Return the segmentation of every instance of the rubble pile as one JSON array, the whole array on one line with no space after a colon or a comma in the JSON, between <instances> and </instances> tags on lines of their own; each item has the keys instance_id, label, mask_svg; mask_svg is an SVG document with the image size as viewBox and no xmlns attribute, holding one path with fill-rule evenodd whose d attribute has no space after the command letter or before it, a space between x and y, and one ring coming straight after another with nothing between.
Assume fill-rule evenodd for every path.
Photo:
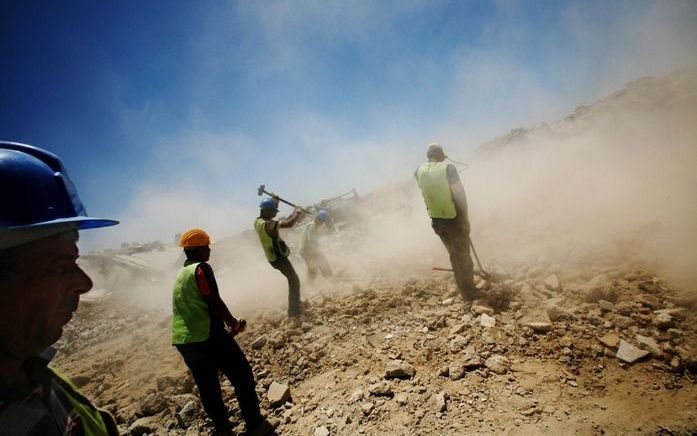
<instances>
[{"instance_id":1,"label":"rubble pile","mask_svg":"<svg viewBox=\"0 0 697 436\"><path fill-rule=\"evenodd\" d=\"M298 324L287 321L281 313L262 313L248 319L248 330L237 338L254 368L263 409L280 434L343 434L408 433L417 427L421 433L518 432L529 426L540 431L575 428L613 429L635 424L613 418L613 402L626 401L628 392L655 402L656 413L673 413L671 421L674 429L697 429L697 391L692 378L697 367L695 307L680 305L676 295L649 272L626 266L561 270L536 266L496 269L496 282L476 281L483 297L472 303L464 303L457 293L452 278L439 275L396 283L377 282L353 286L340 293L315 296L305 303L307 315ZM114 413L124 434L194 434L211 430L200 405L195 386L177 352L169 344L169 315L166 311L130 312L128 307L106 300L98 304L84 305L60 342L58 363L96 402ZM243 429L232 387L225 379L222 389L238 431ZM678 417L670 404L678 400L690 405L691 414Z\"/></svg>"}]
</instances>

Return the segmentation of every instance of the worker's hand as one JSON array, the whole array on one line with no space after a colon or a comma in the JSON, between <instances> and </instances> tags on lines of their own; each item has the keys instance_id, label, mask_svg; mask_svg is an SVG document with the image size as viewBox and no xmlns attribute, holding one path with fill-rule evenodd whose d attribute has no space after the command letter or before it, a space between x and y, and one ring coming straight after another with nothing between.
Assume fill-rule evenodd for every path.
<instances>
[{"instance_id":1,"label":"worker's hand","mask_svg":"<svg viewBox=\"0 0 697 436\"><path fill-rule=\"evenodd\" d=\"M245 330L246 326L246 320L242 319L238 320L235 320L235 324L231 329L230 334L234 337L238 334L243 332Z\"/></svg>"},{"instance_id":2,"label":"worker's hand","mask_svg":"<svg viewBox=\"0 0 697 436\"><path fill-rule=\"evenodd\" d=\"M272 191L271 194L271 198L272 198L274 202L278 203L280 199L280 198L277 193L276 193Z\"/></svg>"}]
</instances>

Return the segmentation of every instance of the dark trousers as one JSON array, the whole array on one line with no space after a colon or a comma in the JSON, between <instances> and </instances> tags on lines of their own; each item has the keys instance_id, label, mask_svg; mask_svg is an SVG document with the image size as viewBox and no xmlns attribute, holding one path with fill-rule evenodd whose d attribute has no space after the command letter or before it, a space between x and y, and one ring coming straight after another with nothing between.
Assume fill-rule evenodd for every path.
<instances>
[{"instance_id":1,"label":"dark trousers","mask_svg":"<svg viewBox=\"0 0 697 436\"><path fill-rule=\"evenodd\" d=\"M280 257L275 261L270 263L272 267L280 271L287 279L289 288L288 299L288 317L299 317L301 312L300 301L300 283L299 278L293 267L292 263L285 257Z\"/></svg>"},{"instance_id":2,"label":"dark trousers","mask_svg":"<svg viewBox=\"0 0 697 436\"><path fill-rule=\"evenodd\" d=\"M235 340L226 333L218 332L205 341L196 343L177 345L177 348L191 372L198 388L203 406L208 416L218 430L229 428L228 411L222 399L219 375L219 370L228 378L234 388L243 419L249 429L259 424L262 419L259 406L259 402L255 389L256 385L251 367Z\"/></svg>"},{"instance_id":3,"label":"dark trousers","mask_svg":"<svg viewBox=\"0 0 697 436\"><path fill-rule=\"evenodd\" d=\"M441 239L449 254L458 289L463 298L467 301L473 300L475 295L473 262L470 253L469 236L464 222L459 216L454 219L432 219L432 226L435 232Z\"/></svg>"},{"instance_id":4,"label":"dark trousers","mask_svg":"<svg viewBox=\"0 0 697 436\"><path fill-rule=\"evenodd\" d=\"M309 281L313 281L317 275L318 269L325 278L332 277L332 270L325 256L320 251L314 250L307 250L300 253L307 266L308 275Z\"/></svg>"}]
</instances>

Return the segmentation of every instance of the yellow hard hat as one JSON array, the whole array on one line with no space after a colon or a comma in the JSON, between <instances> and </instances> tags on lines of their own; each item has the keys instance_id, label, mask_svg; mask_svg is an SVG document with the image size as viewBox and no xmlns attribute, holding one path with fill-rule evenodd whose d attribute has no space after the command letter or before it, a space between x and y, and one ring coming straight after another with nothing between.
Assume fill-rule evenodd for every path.
<instances>
[{"instance_id":1,"label":"yellow hard hat","mask_svg":"<svg viewBox=\"0 0 697 436\"><path fill-rule=\"evenodd\" d=\"M182 234L180 239L179 246L186 248L191 248L196 247L207 246L211 244L212 242L208 234L204 230L197 228L192 229L188 230Z\"/></svg>"}]
</instances>

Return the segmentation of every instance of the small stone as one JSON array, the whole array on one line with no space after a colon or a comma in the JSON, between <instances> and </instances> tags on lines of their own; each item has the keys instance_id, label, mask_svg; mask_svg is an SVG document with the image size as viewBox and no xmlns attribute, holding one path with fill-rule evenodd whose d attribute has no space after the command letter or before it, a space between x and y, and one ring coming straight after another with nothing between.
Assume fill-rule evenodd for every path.
<instances>
[{"instance_id":1,"label":"small stone","mask_svg":"<svg viewBox=\"0 0 697 436\"><path fill-rule=\"evenodd\" d=\"M449 341L449 347L450 351L454 353L458 353L466 347L469 343L471 339L469 335L465 337L458 335Z\"/></svg>"},{"instance_id":2,"label":"small stone","mask_svg":"<svg viewBox=\"0 0 697 436\"><path fill-rule=\"evenodd\" d=\"M324 426L320 426L316 428L314 432L314 436L329 436L330 434L329 430Z\"/></svg>"},{"instance_id":3,"label":"small stone","mask_svg":"<svg viewBox=\"0 0 697 436\"><path fill-rule=\"evenodd\" d=\"M485 366L491 371L497 374L506 374L510 367L510 363L508 359L504 356L500 355L495 355L488 358L485 362Z\"/></svg>"},{"instance_id":4,"label":"small stone","mask_svg":"<svg viewBox=\"0 0 697 436\"><path fill-rule=\"evenodd\" d=\"M128 428L128 434L134 436L140 436L154 433L158 426L157 419L155 416L147 416L139 419L132 423Z\"/></svg>"},{"instance_id":5,"label":"small stone","mask_svg":"<svg viewBox=\"0 0 697 436\"><path fill-rule=\"evenodd\" d=\"M435 404L436 408L437 411L442 413L446 411L447 409L447 395L444 391L440 393L436 394L433 396L433 400Z\"/></svg>"},{"instance_id":6,"label":"small stone","mask_svg":"<svg viewBox=\"0 0 697 436\"><path fill-rule=\"evenodd\" d=\"M471 370L479 368L484 366L484 361L483 363L482 358L477 355L473 354L466 353L460 361L466 370Z\"/></svg>"},{"instance_id":7,"label":"small stone","mask_svg":"<svg viewBox=\"0 0 697 436\"><path fill-rule=\"evenodd\" d=\"M667 313L661 313L657 314L653 321L655 326L661 329L667 329L673 326L673 320L671 315Z\"/></svg>"},{"instance_id":8,"label":"small stone","mask_svg":"<svg viewBox=\"0 0 697 436\"><path fill-rule=\"evenodd\" d=\"M455 325L450 329L450 335L456 335L464 331L464 330L467 326L468 325L464 323L460 323Z\"/></svg>"},{"instance_id":9,"label":"small stone","mask_svg":"<svg viewBox=\"0 0 697 436\"><path fill-rule=\"evenodd\" d=\"M496 319L490 316L485 313L482 313L480 317L480 323L483 327L487 327L492 328L490 327L495 327L496 323Z\"/></svg>"},{"instance_id":10,"label":"small stone","mask_svg":"<svg viewBox=\"0 0 697 436\"><path fill-rule=\"evenodd\" d=\"M253 341L250 345L251 348L257 350L261 349L266 344L267 340L266 341L266 336L262 335Z\"/></svg>"},{"instance_id":11,"label":"small stone","mask_svg":"<svg viewBox=\"0 0 697 436\"><path fill-rule=\"evenodd\" d=\"M560 288L560 284L558 279L556 275L552 274L545 279L543 283L544 283L545 287L553 291L559 291Z\"/></svg>"},{"instance_id":12,"label":"small stone","mask_svg":"<svg viewBox=\"0 0 697 436\"><path fill-rule=\"evenodd\" d=\"M408 400L408 398L406 394L402 393L397 393L394 398L397 403L402 406L407 404Z\"/></svg>"},{"instance_id":13,"label":"small stone","mask_svg":"<svg viewBox=\"0 0 697 436\"><path fill-rule=\"evenodd\" d=\"M448 367L448 374L451 380L459 380L464 376L465 372L465 365L460 361L455 361L450 363Z\"/></svg>"},{"instance_id":14,"label":"small stone","mask_svg":"<svg viewBox=\"0 0 697 436\"><path fill-rule=\"evenodd\" d=\"M663 356L663 352L658 344L653 338L640 335L636 335L636 341L641 344L645 346L653 356L659 358Z\"/></svg>"},{"instance_id":15,"label":"small stone","mask_svg":"<svg viewBox=\"0 0 697 436\"><path fill-rule=\"evenodd\" d=\"M618 359L631 364L649 355L649 352L638 348L634 346L623 340L620 341L619 347L617 351L616 356Z\"/></svg>"},{"instance_id":16,"label":"small stone","mask_svg":"<svg viewBox=\"0 0 697 436\"><path fill-rule=\"evenodd\" d=\"M613 303L606 300L602 300L602 299L598 301L598 304L602 310L606 311L610 311L614 310L614 305Z\"/></svg>"},{"instance_id":17,"label":"small stone","mask_svg":"<svg viewBox=\"0 0 697 436\"><path fill-rule=\"evenodd\" d=\"M490 316L494 315L494 309L489 306L482 304L473 304L471 307L471 311L476 314L480 315L481 314L486 314Z\"/></svg>"},{"instance_id":18,"label":"small stone","mask_svg":"<svg viewBox=\"0 0 697 436\"><path fill-rule=\"evenodd\" d=\"M399 378L410 378L414 376L416 371L413 366L408 363L398 359L397 360L393 360L387 363L384 376L386 379Z\"/></svg>"},{"instance_id":19,"label":"small stone","mask_svg":"<svg viewBox=\"0 0 697 436\"><path fill-rule=\"evenodd\" d=\"M369 395L378 396L393 397L394 394L391 388L387 382L381 382L370 386L368 389Z\"/></svg>"},{"instance_id":20,"label":"small stone","mask_svg":"<svg viewBox=\"0 0 697 436\"><path fill-rule=\"evenodd\" d=\"M559 343L561 347L571 347L573 343L573 342L572 338L568 336L563 336L565 337L560 338Z\"/></svg>"},{"instance_id":21,"label":"small stone","mask_svg":"<svg viewBox=\"0 0 697 436\"><path fill-rule=\"evenodd\" d=\"M353 391L349 397L348 401L350 405L351 404L355 403L363 399L363 391L360 389L356 389L358 390Z\"/></svg>"},{"instance_id":22,"label":"small stone","mask_svg":"<svg viewBox=\"0 0 697 436\"><path fill-rule=\"evenodd\" d=\"M183 425L187 427L191 425L198 414L199 410L198 402L191 400L186 403L178 413L178 416L181 421Z\"/></svg>"},{"instance_id":23,"label":"small stone","mask_svg":"<svg viewBox=\"0 0 697 436\"><path fill-rule=\"evenodd\" d=\"M445 306L449 306L453 304L454 299L452 298L448 298L444 300L443 299L442 305Z\"/></svg>"},{"instance_id":24,"label":"small stone","mask_svg":"<svg viewBox=\"0 0 697 436\"><path fill-rule=\"evenodd\" d=\"M278 407L291 399L289 385L273 381L269 387L267 393L267 397L272 408L273 407Z\"/></svg>"},{"instance_id":25,"label":"small stone","mask_svg":"<svg viewBox=\"0 0 697 436\"><path fill-rule=\"evenodd\" d=\"M620 341L620 338L614 333L609 333L597 339L601 342L601 343L607 347L612 349L616 349L619 345Z\"/></svg>"},{"instance_id":26,"label":"small stone","mask_svg":"<svg viewBox=\"0 0 697 436\"><path fill-rule=\"evenodd\" d=\"M361 409L364 414L364 415L368 415L371 413L375 406L375 404L371 402L363 402L365 403L361 403Z\"/></svg>"},{"instance_id":27,"label":"small stone","mask_svg":"<svg viewBox=\"0 0 697 436\"><path fill-rule=\"evenodd\" d=\"M526 325L531 328L532 328L533 331L537 333L545 333L550 332L553 326L552 323L546 322L531 322Z\"/></svg>"}]
</instances>

